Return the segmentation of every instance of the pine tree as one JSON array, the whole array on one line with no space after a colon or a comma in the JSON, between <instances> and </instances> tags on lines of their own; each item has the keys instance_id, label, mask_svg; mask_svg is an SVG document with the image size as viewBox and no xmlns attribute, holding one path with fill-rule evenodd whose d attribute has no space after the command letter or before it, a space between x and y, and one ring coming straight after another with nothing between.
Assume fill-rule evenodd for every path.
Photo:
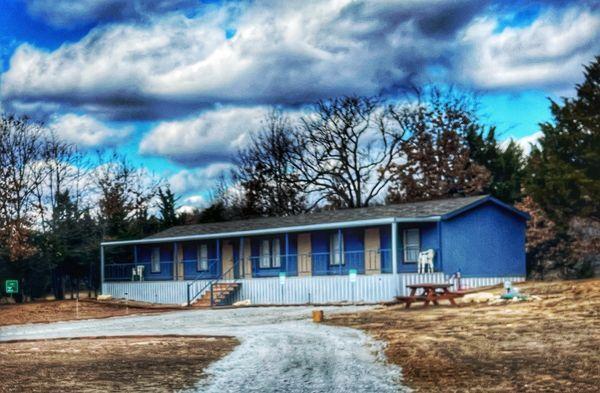
<instances>
[{"instance_id":1,"label":"pine tree","mask_svg":"<svg viewBox=\"0 0 600 393\"><path fill-rule=\"evenodd\" d=\"M495 135L495 127L491 127L486 131L484 127L476 126L467 130L465 136L470 152L470 156L476 163L485 167L490 173L491 177L489 185L485 188L484 192L488 193L501 200L510 204L514 203L522 198L522 187L525 175L525 162L522 150L518 144L511 140L506 146L502 147L497 141Z\"/></svg>"},{"instance_id":2,"label":"pine tree","mask_svg":"<svg viewBox=\"0 0 600 393\"><path fill-rule=\"evenodd\" d=\"M179 217L177 215L177 203L178 199L168 186L167 186L163 192L163 188L159 188L158 193L158 206L160 217L160 226L164 229L177 225L180 223Z\"/></svg>"},{"instance_id":3,"label":"pine tree","mask_svg":"<svg viewBox=\"0 0 600 393\"><path fill-rule=\"evenodd\" d=\"M97 260L97 244L100 239L97 226L87 210L80 210L71 197L69 191L56 192L55 204L47 233L40 235L41 241L41 258L51 265L52 269L54 295L59 299L64 298L65 285L68 278L72 288L78 288L78 282L86 276L91 282L90 271L90 261Z\"/></svg>"},{"instance_id":4,"label":"pine tree","mask_svg":"<svg viewBox=\"0 0 600 393\"><path fill-rule=\"evenodd\" d=\"M593 63L585 67L583 83L576 86L577 94L575 98L564 98L560 104L551 100L551 110L554 120L541 124L542 136L539 141L539 147L534 147L531 153L528 168L529 175L526 187L528 192L547 214L563 229L567 227L570 219L575 216L600 219L600 55Z\"/></svg>"}]
</instances>

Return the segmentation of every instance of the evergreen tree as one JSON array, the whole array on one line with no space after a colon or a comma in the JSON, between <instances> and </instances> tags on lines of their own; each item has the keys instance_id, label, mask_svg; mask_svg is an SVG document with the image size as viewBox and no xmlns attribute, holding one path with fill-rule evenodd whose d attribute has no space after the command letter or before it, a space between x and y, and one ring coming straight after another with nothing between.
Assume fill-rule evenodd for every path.
<instances>
[{"instance_id":1,"label":"evergreen tree","mask_svg":"<svg viewBox=\"0 0 600 393\"><path fill-rule=\"evenodd\" d=\"M551 100L551 110L554 120L541 124L542 136L539 141L539 147L533 147L528 164L529 175L526 187L528 192L540 206L561 228L565 229L573 216L588 217L600 220L600 55L593 63L585 67L583 83L576 86L577 95L573 98L564 98L560 104Z\"/></svg>"},{"instance_id":2,"label":"evergreen tree","mask_svg":"<svg viewBox=\"0 0 600 393\"><path fill-rule=\"evenodd\" d=\"M91 282L90 271L90 261L97 260L97 245L100 239L95 223L88 211L81 211L70 195L69 191L57 192L51 220L49 221L50 227L46 234L41 235L41 257L51 264L54 294L59 299L64 298L65 284L68 279L72 287L79 288L79 281L86 276Z\"/></svg>"},{"instance_id":3,"label":"evergreen tree","mask_svg":"<svg viewBox=\"0 0 600 393\"><path fill-rule=\"evenodd\" d=\"M176 206L178 199L175 195L171 190L168 185L163 192L162 186L158 190L158 205L160 217L160 226L164 229L180 224L179 218L177 214L177 206Z\"/></svg>"},{"instance_id":4,"label":"evergreen tree","mask_svg":"<svg viewBox=\"0 0 600 393\"><path fill-rule=\"evenodd\" d=\"M511 204L522 199L522 187L525 175L525 162L522 150L518 144L511 140L506 146L502 147L497 141L495 135L495 127L491 127L487 130L481 126L474 126L467 130L465 136L470 152L470 156L476 163L485 167L490 173L490 182L484 191L503 201Z\"/></svg>"}]
</instances>

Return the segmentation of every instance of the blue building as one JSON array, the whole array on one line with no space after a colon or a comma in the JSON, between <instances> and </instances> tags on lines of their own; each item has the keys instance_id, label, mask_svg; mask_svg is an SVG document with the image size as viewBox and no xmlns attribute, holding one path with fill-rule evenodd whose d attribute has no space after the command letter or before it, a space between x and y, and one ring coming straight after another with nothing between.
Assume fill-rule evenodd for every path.
<instances>
[{"instance_id":1,"label":"blue building","mask_svg":"<svg viewBox=\"0 0 600 393\"><path fill-rule=\"evenodd\" d=\"M526 275L525 244L526 214L489 196L477 196L442 200L320 212L289 217L269 218L174 227L143 239L101 243L102 292L116 297L161 303L186 304L207 297L211 289L225 292L227 298L218 301L248 300L254 304L291 304L345 302L372 302L387 301L405 293L406 284L421 282L447 282L459 271L463 288L501 283L506 280L524 280ZM417 274L419 251L434 250L434 273Z\"/></svg>"}]
</instances>

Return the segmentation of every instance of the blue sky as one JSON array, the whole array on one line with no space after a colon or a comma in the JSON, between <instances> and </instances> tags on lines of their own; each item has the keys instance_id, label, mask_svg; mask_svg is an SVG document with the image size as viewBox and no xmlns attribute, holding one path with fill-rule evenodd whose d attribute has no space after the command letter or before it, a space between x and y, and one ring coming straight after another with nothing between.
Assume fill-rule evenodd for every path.
<instances>
[{"instance_id":1,"label":"blue sky","mask_svg":"<svg viewBox=\"0 0 600 393\"><path fill-rule=\"evenodd\" d=\"M485 123L497 126L501 137L528 140L538 131L538 123L549 120L548 99L573 94L573 85L581 81L582 67L600 52L600 10L597 2L444 0L420 1L386 1L334 0L291 2L276 0L233 2L186 0L53 0L4 0L0 5L0 104L3 111L29 115L55 128L60 135L85 150L114 149L127 154L133 161L169 179L174 189L188 199L182 203L201 204L216 177L230 165L231 155L259 127L266 110L275 105L294 115L318 99L347 94L373 95L398 90L410 83L450 85L478 94L481 101L481 117Z\"/></svg>"}]
</instances>

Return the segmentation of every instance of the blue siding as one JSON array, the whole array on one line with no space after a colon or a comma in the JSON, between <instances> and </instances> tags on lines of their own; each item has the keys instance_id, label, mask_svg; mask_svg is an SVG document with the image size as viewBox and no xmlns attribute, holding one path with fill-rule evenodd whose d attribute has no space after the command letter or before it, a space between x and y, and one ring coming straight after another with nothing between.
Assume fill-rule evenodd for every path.
<instances>
[{"instance_id":1,"label":"blue siding","mask_svg":"<svg viewBox=\"0 0 600 393\"><path fill-rule=\"evenodd\" d=\"M297 260L298 260L297 256L298 252L297 245L297 234L288 234L288 246L289 248L288 253L289 257L283 261L287 265L286 270L289 275L297 275L298 271ZM285 255L286 250L285 249L285 237L282 242L282 251Z\"/></svg>"},{"instance_id":2,"label":"blue siding","mask_svg":"<svg viewBox=\"0 0 600 393\"><path fill-rule=\"evenodd\" d=\"M248 239L251 243L251 255L253 270L253 275L259 277L269 277L278 276L280 272L285 272L289 275L297 275L297 234L289 234L288 237L289 257L285 259L286 251L285 233L280 235L259 237ZM279 237L280 247L281 267L277 268L261 268L259 263L260 251L260 245L262 240L271 240Z\"/></svg>"},{"instance_id":3,"label":"blue siding","mask_svg":"<svg viewBox=\"0 0 600 393\"><path fill-rule=\"evenodd\" d=\"M342 265L331 265L330 237L337 231L323 231L313 232L311 235L313 271L313 275L348 274L349 269L356 269L360 274L364 273L364 228L350 228L342 230L344 254L345 263Z\"/></svg>"},{"instance_id":4,"label":"blue siding","mask_svg":"<svg viewBox=\"0 0 600 393\"><path fill-rule=\"evenodd\" d=\"M384 273L392 273L392 265L391 240L391 225L387 225L380 227L380 249L382 250L381 255L381 271Z\"/></svg>"},{"instance_id":5,"label":"blue siding","mask_svg":"<svg viewBox=\"0 0 600 393\"><path fill-rule=\"evenodd\" d=\"M342 269L344 274L348 273L349 269L356 269L359 274L363 274L365 270L364 257L364 253L365 249L364 244L364 228L352 228L350 229L346 229L342 231L343 235L344 243L345 262Z\"/></svg>"},{"instance_id":6,"label":"blue siding","mask_svg":"<svg viewBox=\"0 0 600 393\"><path fill-rule=\"evenodd\" d=\"M144 272L144 278L147 280L169 280L173 279L173 244L160 244L162 245L139 246L137 250L137 263L145 265ZM160 247L160 265L161 267L160 272L153 273L151 267L151 258L153 247Z\"/></svg>"},{"instance_id":7,"label":"blue siding","mask_svg":"<svg viewBox=\"0 0 600 393\"><path fill-rule=\"evenodd\" d=\"M516 214L493 203L489 202L465 212L442 223L442 235L443 269L446 274L452 274L460 270L463 276L492 277L514 275L512 276L526 275L525 254L525 231L526 223L525 219Z\"/></svg>"},{"instance_id":8,"label":"blue siding","mask_svg":"<svg viewBox=\"0 0 600 393\"><path fill-rule=\"evenodd\" d=\"M209 240L205 242L190 242L182 244L183 250L183 254L184 274L187 279L206 278L214 278L218 276L219 268L219 264L216 259L217 257L216 240ZM197 271L198 261L198 247L203 243L207 244L208 258L209 259L208 263L209 271Z\"/></svg>"},{"instance_id":9,"label":"blue siding","mask_svg":"<svg viewBox=\"0 0 600 393\"><path fill-rule=\"evenodd\" d=\"M439 239L436 222L428 222L426 223L408 223L398 224L398 272L403 273L412 273L417 272L417 263L404 263L403 232L406 229L418 228L420 237L420 250L434 249L436 253L434 263L434 268L436 271L440 269L439 256ZM386 226L380 228L380 237L381 249L383 250L381 259L382 271L387 273L392 272L391 253L391 226Z\"/></svg>"}]
</instances>

